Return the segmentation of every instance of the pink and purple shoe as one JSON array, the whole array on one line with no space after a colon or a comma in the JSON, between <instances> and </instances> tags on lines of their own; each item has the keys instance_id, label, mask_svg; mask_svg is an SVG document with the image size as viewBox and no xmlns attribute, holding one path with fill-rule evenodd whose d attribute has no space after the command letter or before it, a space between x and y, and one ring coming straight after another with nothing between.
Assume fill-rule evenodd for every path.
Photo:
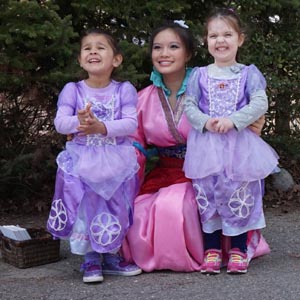
<instances>
[{"instance_id":1,"label":"pink and purple shoe","mask_svg":"<svg viewBox=\"0 0 300 300\"><path fill-rule=\"evenodd\" d=\"M243 274L247 273L248 266L248 262L247 253L245 253L241 252L238 248L234 248L229 251L229 260L227 268L227 273L232 274Z\"/></svg>"},{"instance_id":2,"label":"pink and purple shoe","mask_svg":"<svg viewBox=\"0 0 300 300\"><path fill-rule=\"evenodd\" d=\"M118 254L113 254L107 253L103 255L102 270L103 274L108 275L130 276L133 276L138 275L142 273L142 271L137 265L126 262L123 257L122 257Z\"/></svg>"},{"instance_id":3,"label":"pink and purple shoe","mask_svg":"<svg viewBox=\"0 0 300 300\"><path fill-rule=\"evenodd\" d=\"M201 267L201 273L206 274L219 274L220 272L221 265L222 259L222 251L218 249L209 249L205 251L204 256L204 260Z\"/></svg>"}]
</instances>

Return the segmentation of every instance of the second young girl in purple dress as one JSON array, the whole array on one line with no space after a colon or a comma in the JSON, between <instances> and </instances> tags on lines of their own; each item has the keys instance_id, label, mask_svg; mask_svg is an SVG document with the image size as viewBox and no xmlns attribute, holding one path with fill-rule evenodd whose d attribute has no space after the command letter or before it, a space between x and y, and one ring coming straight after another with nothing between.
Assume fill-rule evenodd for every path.
<instances>
[{"instance_id":1,"label":"second young girl in purple dress","mask_svg":"<svg viewBox=\"0 0 300 300\"><path fill-rule=\"evenodd\" d=\"M274 150L257 135L246 127L267 112L268 102L266 91L266 82L261 72L253 65L248 66L238 63L236 59L237 53L244 41L244 36L238 16L232 10L220 9L210 16L206 24L205 40L208 46L209 53L214 57L214 63L205 67L196 68L190 78L188 86L185 112L193 128L188 137L184 168L186 176L192 179L204 234L204 244L205 250L204 261L201 267L201 273L219 273L222 259L221 242L221 234L231 237L231 247L227 269L227 273L247 273L248 261L251 256L247 248L248 233L265 227L265 221L262 202L263 193L262 180L276 168L278 161L278 157Z\"/></svg>"}]
</instances>

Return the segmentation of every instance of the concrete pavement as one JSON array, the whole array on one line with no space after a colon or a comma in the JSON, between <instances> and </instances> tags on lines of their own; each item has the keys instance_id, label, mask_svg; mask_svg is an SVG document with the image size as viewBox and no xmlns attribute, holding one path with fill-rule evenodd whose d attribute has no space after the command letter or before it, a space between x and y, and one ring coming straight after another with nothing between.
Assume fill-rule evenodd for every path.
<instances>
[{"instance_id":1,"label":"concrete pavement","mask_svg":"<svg viewBox=\"0 0 300 300\"><path fill-rule=\"evenodd\" d=\"M269 255L255 259L250 264L249 272L245 275L227 275L225 268L219 275L213 276L204 275L197 272L191 273L177 273L169 271L159 271L151 273L144 273L138 276L132 277L105 276L105 282L89 285L82 283L82 276L78 269L81 262L81 258L70 253L67 241L61 243L61 260L55 263L24 269L19 269L6 263L0 258L0 300L7 300L17 299L22 300L66 300L101 299L105 300L124 299L161 299L179 300L186 299L211 299L215 300L224 299L236 300L245 299L299 300L300 296L300 210L281 214L278 209L268 208L266 212L267 228L262 231L272 250ZM34 217L28 222L34 223ZM2 221L0 216L0 225ZM25 226L28 224L19 224Z\"/></svg>"}]
</instances>

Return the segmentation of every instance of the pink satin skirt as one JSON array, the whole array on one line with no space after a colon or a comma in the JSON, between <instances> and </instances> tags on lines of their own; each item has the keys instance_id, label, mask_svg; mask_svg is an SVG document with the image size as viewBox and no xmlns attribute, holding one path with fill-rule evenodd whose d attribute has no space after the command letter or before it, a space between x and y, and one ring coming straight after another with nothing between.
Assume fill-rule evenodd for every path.
<instances>
[{"instance_id":1,"label":"pink satin skirt","mask_svg":"<svg viewBox=\"0 0 300 300\"><path fill-rule=\"evenodd\" d=\"M191 182L185 178L181 168L182 164L182 160L176 162L172 159L163 160L165 161L157 168L153 170L145 180L145 184L141 191L147 192L139 195L135 200L134 205L134 214L133 223L122 246L122 253L127 261L135 262L141 268L146 272L150 272L154 270L171 270L181 272L186 272L199 271L201 267L204 251L200 220L198 214L198 210ZM259 231L251 231L248 236L248 255L249 259L258 256L266 254L270 252L269 247ZM225 266L227 259L227 254L230 249L230 238L224 237L222 242L224 263ZM172 185L169 180L177 182ZM147 179L152 181L149 186Z\"/></svg>"}]
</instances>

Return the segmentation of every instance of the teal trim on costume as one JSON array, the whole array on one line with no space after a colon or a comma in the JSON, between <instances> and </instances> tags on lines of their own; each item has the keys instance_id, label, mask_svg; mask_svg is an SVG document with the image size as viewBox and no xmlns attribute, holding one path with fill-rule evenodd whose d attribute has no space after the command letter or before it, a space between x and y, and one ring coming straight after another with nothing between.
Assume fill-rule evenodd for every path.
<instances>
[{"instance_id":1,"label":"teal trim on costume","mask_svg":"<svg viewBox=\"0 0 300 300\"><path fill-rule=\"evenodd\" d=\"M158 87L162 88L166 96L169 97L171 92L170 91L165 85L163 81L162 75L154 68L151 74L150 79L156 87ZM179 97L186 91L187 83L192 70L192 68L187 68L186 70L186 74L181 86L177 93L176 97L178 98Z\"/></svg>"},{"instance_id":2,"label":"teal trim on costume","mask_svg":"<svg viewBox=\"0 0 300 300\"><path fill-rule=\"evenodd\" d=\"M138 149L141 153L143 153L144 156L147 157L147 152L145 148L139 143L136 141L135 141L132 143L134 147Z\"/></svg>"},{"instance_id":3,"label":"teal trim on costume","mask_svg":"<svg viewBox=\"0 0 300 300\"><path fill-rule=\"evenodd\" d=\"M151 148L146 150L139 142L135 141L132 143L134 147L138 149L147 159L152 159L150 158L154 157L158 155L158 152L156 148Z\"/></svg>"}]
</instances>

